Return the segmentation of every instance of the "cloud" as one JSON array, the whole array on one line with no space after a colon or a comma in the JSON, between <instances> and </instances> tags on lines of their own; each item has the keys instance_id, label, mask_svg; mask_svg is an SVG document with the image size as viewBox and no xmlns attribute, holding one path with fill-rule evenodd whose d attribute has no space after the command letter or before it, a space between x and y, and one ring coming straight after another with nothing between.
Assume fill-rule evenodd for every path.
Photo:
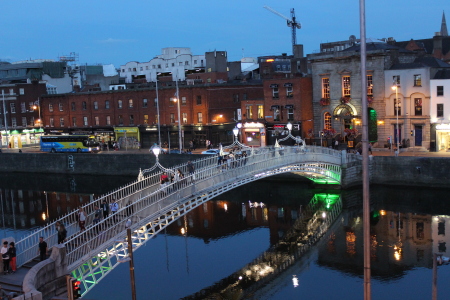
<instances>
[{"instance_id":1,"label":"cloud","mask_svg":"<svg viewBox=\"0 0 450 300\"><path fill-rule=\"evenodd\" d=\"M99 43L123 43L136 42L136 40L130 39L118 39L112 38L108 38L103 40L98 40Z\"/></svg>"}]
</instances>

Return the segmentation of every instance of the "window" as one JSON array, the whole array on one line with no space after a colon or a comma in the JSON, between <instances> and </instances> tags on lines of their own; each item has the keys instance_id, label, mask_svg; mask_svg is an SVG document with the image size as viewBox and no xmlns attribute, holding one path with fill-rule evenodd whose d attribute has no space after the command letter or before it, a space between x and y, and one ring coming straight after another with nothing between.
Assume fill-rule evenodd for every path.
<instances>
[{"instance_id":1,"label":"window","mask_svg":"<svg viewBox=\"0 0 450 300\"><path fill-rule=\"evenodd\" d=\"M422 116L422 98L414 98L415 114L415 116Z\"/></svg>"},{"instance_id":2,"label":"window","mask_svg":"<svg viewBox=\"0 0 450 300\"><path fill-rule=\"evenodd\" d=\"M53 104L51 103L50 102L48 106L49 112L53 112ZM14 110L14 112L11 110L12 113L16 112Z\"/></svg>"},{"instance_id":3,"label":"window","mask_svg":"<svg viewBox=\"0 0 450 300\"><path fill-rule=\"evenodd\" d=\"M183 124L187 124L187 113L182 113L182 120Z\"/></svg>"},{"instance_id":4,"label":"window","mask_svg":"<svg viewBox=\"0 0 450 300\"><path fill-rule=\"evenodd\" d=\"M14 90L13 89L9 89L9 93L10 95L14 95Z\"/></svg>"},{"instance_id":5,"label":"window","mask_svg":"<svg viewBox=\"0 0 450 300\"><path fill-rule=\"evenodd\" d=\"M129 108L133 108L133 100L132 99L129 99L128 103L129 102L128 106Z\"/></svg>"},{"instance_id":6,"label":"window","mask_svg":"<svg viewBox=\"0 0 450 300\"><path fill-rule=\"evenodd\" d=\"M16 113L15 104L16 103L10 103L10 109L11 113Z\"/></svg>"},{"instance_id":7,"label":"window","mask_svg":"<svg viewBox=\"0 0 450 300\"><path fill-rule=\"evenodd\" d=\"M122 109L123 105L123 104L122 100L118 100L118 109Z\"/></svg>"},{"instance_id":8,"label":"window","mask_svg":"<svg viewBox=\"0 0 450 300\"><path fill-rule=\"evenodd\" d=\"M292 108L288 108L287 111L288 115L288 119L289 121L293 121L294 119L294 109Z\"/></svg>"},{"instance_id":9,"label":"window","mask_svg":"<svg viewBox=\"0 0 450 300\"><path fill-rule=\"evenodd\" d=\"M49 118L50 127L54 127L54 118L52 117Z\"/></svg>"},{"instance_id":10,"label":"window","mask_svg":"<svg viewBox=\"0 0 450 300\"><path fill-rule=\"evenodd\" d=\"M288 98L292 98L293 96L293 87L291 86L287 86L286 89L286 95Z\"/></svg>"},{"instance_id":11,"label":"window","mask_svg":"<svg viewBox=\"0 0 450 300\"><path fill-rule=\"evenodd\" d=\"M194 64L196 65L197 64L197 60L194 60Z\"/></svg>"},{"instance_id":12,"label":"window","mask_svg":"<svg viewBox=\"0 0 450 300\"><path fill-rule=\"evenodd\" d=\"M185 61L185 65L188 66L189 65L189 61Z\"/></svg>"},{"instance_id":13,"label":"window","mask_svg":"<svg viewBox=\"0 0 450 300\"><path fill-rule=\"evenodd\" d=\"M21 113L26 113L26 103L25 102L21 102Z\"/></svg>"},{"instance_id":14,"label":"window","mask_svg":"<svg viewBox=\"0 0 450 300\"><path fill-rule=\"evenodd\" d=\"M148 115L144 115L144 124L148 124Z\"/></svg>"},{"instance_id":15,"label":"window","mask_svg":"<svg viewBox=\"0 0 450 300\"><path fill-rule=\"evenodd\" d=\"M24 88L19 88L19 93L20 95L24 95Z\"/></svg>"},{"instance_id":16,"label":"window","mask_svg":"<svg viewBox=\"0 0 450 300\"><path fill-rule=\"evenodd\" d=\"M140 71L143 71L143 67L140 67Z\"/></svg>"},{"instance_id":17,"label":"window","mask_svg":"<svg viewBox=\"0 0 450 300\"><path fill-rule=\"evenodd\" d=\"M233 94L233 101L234 103L238 103L239 101L239 94Z\"/></svg>"},{"instance_id":18,"label":"window","mask_svg":"<svg viewBox=\"0 0 450 300\"><path fill-rule=\"evenodd\" d=\"M437 96L444 96L444 87L442 86L437 86Z\"/></svg>"},{"instance_id":19,"label":"window","mask_svg":"<svg viewBox=\"0 0 450 300\"><path fill-rule=\"evenodd\" d=\"M169 106L172 107L175 105L176 99L177 98L172 98L172 96L169 100Z\"/></svg>"},{"instance_id":20,"label":"window","mask_svg":"<svg viewBox=\"0 0 450 300\"><path fill-rule=\"evenodd\" d=\"M273 113L274 121L280 121L280 110L277 106L277 108L274 108Z\"/></svg>"},{"instance_id":21,"label":"window","mask_svg":"<svg viewBox=\"0 0 450 300\"><path fill-rule=\"evenodd\" d=\"M17 127L17 122L15 117L13 117L11 118L12 126L13 127Z\"/></svg>"},{"instance_id":22,"label":"window","mask_svg":"<svg viewBox=\"0 0 450 300\"><path fill-rule=\"evenodd\" d=\"M22 117L22 126L25 127L27 126L27 121L26 117Z\"/></svg>"},{"instance_id":23,"label":"window","mask_svg":"<svg viewBox=\"0 0 450 300\"><path fill-rule=\"evenodd\" d=\"M444 116L444 104L440 103L442 104L437 104L437 117L439 118L443 118Z\"/></svg>"},{"instance_id":24,"label":"window","mask_svg":"<svg viewBox=\"0 0 450 300\"><path fill-rule=\"evenodd\" d=\"M72 117L72 126L75 127L77 126L76 119L76 117Z\"/></svg>"},{"instance_id":25,"label":"window","mask_svg":"<svg viewBox=\"0 0 450 300\"><path fill-rule=\"evenodd\" d=\"M202 112L198 112L197 115L198 119L198 123L203 123Z\"/></svg>"},{"instance_id":26,"label":"window","mask_svg":"<svg viewBox=\"0 0 450 300\"><path fill-rule=\"evenodd\" d=\"M330 97L330 93L329 78L322 78L322 98L329 99Z\"/></svg>"},{"instance_id":27,"label":"window","mask_svg":"<svg viewBox=\"0 0 450 300\"><path fill-rule=\"evenodd\" d=\"M123 125L123 117L124 116L120 115L118 117L119 126Z\"/></svg>"},{"instance_id":28,"label":"window","mask_svg":"<svg viewBox=\"0 0 450 300\"><path fill-rule=\"evenodd\" d=\"M88 118L89 117L85 116L83 118L83 124L84 126L88 126Z\"/></svg>"},{"instance_id":29,"label":"window","mask_svg":"<svg viewBox=\"0 0 450 300\"><path fill-rule=\"evenodd\" d=\"M247 105L246 108L246 115L247 119L251 119L253 118L252 111L252 107L251 105Z\"/></svg>"},{"instance_id":30,"label":"window","mask_svg":"<svg viewBox=\"0 0 450 300\"><path fill-rule=\"evenodd\" d=\"M158 123L159 123L159 116L157 115L155 115L155 122Z\"/></svg>"},{"instance_id":31,"label":"window","mask_svg":"<svg viewBox=\"0 0 450 300\"><path fill-rule=\"evenodd\" d=\"M136 71L136 68L133 68L133 71Z\"/></svg>"},{"instance_id":32,"label":"window","mask_svg":"<svg viewBox=\"0 0 450 300\"><path fill-rule=\"evenodd\" d=\"M174 67L175 65L175 63L171 63L173 64L170 66Z\"/></svg>"},{"instance_id":33,"label":"window","mask_svg":"<svg viewBox=\"0 0 450 300\"><path fill-rule=\"evenodd\" d=\"M260 119L264 119L264 112L263 105L257 105L257 118Z\"/></svg>"},{"instance_id":34,"label":"window","mask_svg":"<svg viewBox=\"0 0 450 300\"><path fill-rule=\"evenodd\" d=\"M400 99L394 99L394 115L401 115L401 103Z\"/></svg>"},{"instance_id":35,"label":"window","mask_svg":"<svg viewBox=\"0 0 450 300\"><path fill-rule=\"evenodd\" d=\"M414 76L414 86L421 87L422 85L421 79L421 75L419 74L415 75Z\"/></svg>"},{"instance_id":36,"label":"window","mask_svg":"<svg viewBox=\"0 0 450 300\"><path fill-rule=\"evenodd\" d=\"M351 93L350 78L350 76L343 76L342 78L342 82L343 96L346 97L350 97Z\"/></svg>"},{"instance_id":37,"label":"window","mask_svg":"<svg viewBox=\"0 0 450 300\"><path fill-rule=\"evenodd\" d=\"M171 113L170 116L170 123L175 123L175 120L174 113Z\"/></svg>"},{"instance_id":38,"label":"window","mask_svg":"<svg viewBox=\"0 0 450 300\"><path fill-rule=\"evenodd\" d=\"M64 125L64 119L62 116L60 119L60 127L64 127L65 123Z\"/></svg>"},{"instance_id":39,"label":"window","mask_svg":"<svg viewBox=\"0 0 450 300\"><path fill-rule=\"evenodd\" d=\"M71 105L71 110L74 111L76 110L76 106L75 102L72 102Z\"/></svg>"},{"instance_id":40,"label":"window","mask_svg":"<svg viewBox=\"0 0 450 300\"><path fill-rule=\"evenodd\" d=\"M94 117L95 125L97 126L101 125L99 124L100 122L99 121L99 117L97 116Z\"/></svg>"},{"instance_id":41,"label":"window","mask_svg":"<svg viewBox=\"0 0 450 300\"><path fill-rule=\"evenodd\" d=\"M148 99L142 99L142 106L143 108L147 108L148 106Z\"/></svg>"},{"instance_id":42,"label":"window","mask_svg":"<svg viewBox=\"0 0 450 300\"><path fill-rule=\"evenodd\" d=\"M186 97L182 97L181 100L181 104L182 106L186 106L187 105L187 101Z\"/></svg>"},{"instance_id":43,"label":"window","mask_svg":"<svg viewBox=\"0 0 450 300\"><path fill-rule=\"evenodd\" d=\"M111 117L110 116L106 116L106 125L111 125Z\"/></svg>"},{"instance_id":44,"label":"window","mask_svg":"<svg viewBox=\"0 0 450 300\"><path fill-rule=\"evenodd\" d=\"M373 94L373 76L371 75L367 75L367 95L368 95L372 96Z\"/></svg>"},{"instance_id":45,"label":"window","mask_svg":"<svg viewBox=\"0 0 450 300\"><path fill-rule=\"evenodd\" d=\"M59 107L59 111L63 111L63 103L60 102L58 105Z\"/></svg>"},{"instance_id":46,"label":"window","mask_svg":"<svg viewBox=\"0 0 450 300\"><path fill-rule=\"evenodd\" d=\"M147 70L149 70L149 66L147 64L146 69Z\"/></svg>"},{"instance_id":47,"label":"window","mask_svg":"<svg viewBox=\"0 0 450 300\"><path fill-rule=\"evenodd\" d=\"M98 110L98 102L96 101L93 102L94 110Z\"/></svg>"},{"instance_id":48,"label":"window","mask_svg":"<svg viewBox=\"0 0 450 300\"><path fill-rule=\"evenodd\" d=\"M30 126L35 126L34 117L31 117L30 121L29 125L30 123Z\"/></svg>"},{"instance_id":49,"label":"window","mask_svg":"<svg viewBox=\"0 0 450 300\"><path fill-rule=\"evenodd\" d=\"M201 105L202 104L202 100L201 95L198 95L196 99L196 101L197 105ZM200 121L199 123L201 123Z\"/></svg>"},{"instance_id":50,"label":"window","mask_svg":"<svg viewBox=\"0 0 450 300\"><path fill-rule=\"evenodd\" d=\"M324 115L324 129L328 129L326 130L332 129L332 125L331 123L332 117L330 113L328 112L327 111Z\"/></svg>"},{"instance_id":51,"label":"window","mask_svg":"<svg viewBox=\"0 0 450 300\"><path fill-rule=\"evenodd\" d=\"M87 108L87 104L84 100L82 103L82 110L86 110Z\"/></svg>"},{"instance_id":52,"label":"window","mask_svg":"<svg viewBox=\"0 0 450 300\"><path fill-rule=\"evenodd\" d=\"M397 75L393 76L393 85L401 86L400 85L400 75Z\"/></svg>"},{"instance_id":53,"label":"window","mask_svg":"<svg viewBox=\"0 0 450 300\"><path fill-rule=\"evenodd\" d=\"M247 100L248 98L248 97L247 93L243 93L243 100Z\"/></svg>"},{"instance_id":54,"label":"window","mask_svg":"<svg viewBox=\"0 0 450 300\"><path fill-rule=\"evenodd\" d=\"M110 107L110 101L109 100L105 100L105 109L109 109Z\"/></svg>"},{"instance_id":55,"label":"window","mask_svg":"<svg viewBox=\"0 0 450 300\"><path fill-rule=\"evenodd\" d=\"M129 118L129 125L134 125L134 115L130 115Z\"/></svg>"},{"instance_id":56,"label":"window","mask_svg":"<svg viewBox=\"0 0 450 300\"><path fill-rule=\"evenodd\" d=\"M278 99L279 97L279 91L278 87L274 87L272 91L273 93L273 97L274 99Z\"/></svg>"}]
</instances>

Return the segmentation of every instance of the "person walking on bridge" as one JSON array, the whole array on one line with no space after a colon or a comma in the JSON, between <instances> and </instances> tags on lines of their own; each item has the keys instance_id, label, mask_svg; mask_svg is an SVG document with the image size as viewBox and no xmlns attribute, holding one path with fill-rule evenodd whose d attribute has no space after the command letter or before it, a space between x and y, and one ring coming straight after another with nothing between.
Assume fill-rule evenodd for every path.
<instances>
[{"instance_id":1,"label":"person walking on bridge","mask_svg":"<svg viewBox=\"0 0 450 300\"><path fill-rule=\"evenodd\" d=\"M108 203L107 205L106 200L104 200L102 204L101 203L100 207L103 213L103 218L106 219L108 217L110 209Z\"/></svg>"},{"instance_id":2,"label":"person walking on bridge","mask_svg":"<svg viewBox=\"0 0 450 300\"><path fill-rule=\"evenodd\" d=\"M115 199L113 199L113 201L110 205L110 209L111 213L113 216L113 222L115 222L115 220L116 216L114 216L117 212L119 210L119 206Z\"/></svg>"},{"instance_id":3,"label":"person walking on bridge","mask_svg":"<svg viewBox=\"0 0 450 300\"><path fill-rule=\"evenodd\" d=\"M42 261L46 259L47 253L48 252L47 243L45 242L43 237L40 237L39 239L38 252L40 255L40 261Z\"/></svg>"},{"instance_id":4,"label":"person walking on bridge","mask_svg":"<svg viewBox=\"0 0 450 300\"><path fill-rule=\"evenodd\" d=\"M9 265L10 259L8 251L8 242L6 241L4 241L1 249L0 252L2 256L3 266L4 275L8 274L9 272Z\"/></svg>"},{"instance_id":5,"label":"person walking on bridge","mask_svg":"<svg viewBox=\"0 0 450 300\"><path fill-rule=\"evenodd\" d=\"M78 215L78 219L80 230L81 231L85 230L85 225L87 216L86 213L82 207L79 210Z\"/></svg>"}]
</instances>

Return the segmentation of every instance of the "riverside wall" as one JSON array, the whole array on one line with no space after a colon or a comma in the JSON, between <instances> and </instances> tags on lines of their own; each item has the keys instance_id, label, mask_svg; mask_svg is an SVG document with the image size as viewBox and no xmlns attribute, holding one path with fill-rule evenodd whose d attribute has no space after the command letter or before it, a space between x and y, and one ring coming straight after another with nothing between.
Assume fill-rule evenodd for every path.
<instances>
[{"instance_id":1,"label":"riverside wall","mask_svg":"<svg viewBox=\"0 0 450 300\"><path fill-rule=\"evenodd\" d=\"M137 176L139 169L145 169L153 166L156 160L154 155L148 154L112 154L102 155L78 153L74 154L26 153L0 153L0 173L10 173L21 172L45 174L90 175L110 175ZM447 187L450 181L450 158L441 157L385 156L372 156L369 166L371 184L411 186ZM342 187L347 188L362 185L362 167L360 161L353 161L342 165ZM208 155L176 154L160 155L159 160L163 166L170 167L181 164L207 156Z\"/></svg>"}]
</instances>

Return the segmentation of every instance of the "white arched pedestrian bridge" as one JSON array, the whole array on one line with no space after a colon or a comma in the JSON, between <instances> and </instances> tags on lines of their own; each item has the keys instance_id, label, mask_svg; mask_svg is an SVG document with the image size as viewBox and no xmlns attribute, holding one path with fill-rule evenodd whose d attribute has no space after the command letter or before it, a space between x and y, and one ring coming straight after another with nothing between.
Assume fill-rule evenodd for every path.
<instances>
[{"instance_id":1,"label":"white arched pedestrian bridge","mask_svg":"<svg viewBox=\"0 0 450 300\"><path fill-rule=\"evenodd\" d=\"M195 172L189 175L186 164L176 166L172 169L179 169L188 176L163 188L160 185L161 171L157 172L101 197L83 207L88 214L88 228L82 232L78 231L75 211L60 219L66 226L70 238L66 241L68 270L83 283L83 295L87 292L116 266L127 259L128 255L126 239L126 229L131 227L133 248L137 249L167 226L198 206L225 192L250 182L282 173L294 172L320 183L341 184L341 165L347 161L347 153L320 147L309 146L302 149L298 147L270 148L261 148L251 151L250 155L235 161L227 168L217 165L217 156L209 157L194 161ZM39 236L44 236L50 247L57 243L55 224L52 223L16 243L18 265L22 265L36 256L36 246ZM94 212L94 206L99 206L105 199L108 203L114 199L119 203L120 210L115 214L90 227Z\"/></svg>"}]
</instances>

